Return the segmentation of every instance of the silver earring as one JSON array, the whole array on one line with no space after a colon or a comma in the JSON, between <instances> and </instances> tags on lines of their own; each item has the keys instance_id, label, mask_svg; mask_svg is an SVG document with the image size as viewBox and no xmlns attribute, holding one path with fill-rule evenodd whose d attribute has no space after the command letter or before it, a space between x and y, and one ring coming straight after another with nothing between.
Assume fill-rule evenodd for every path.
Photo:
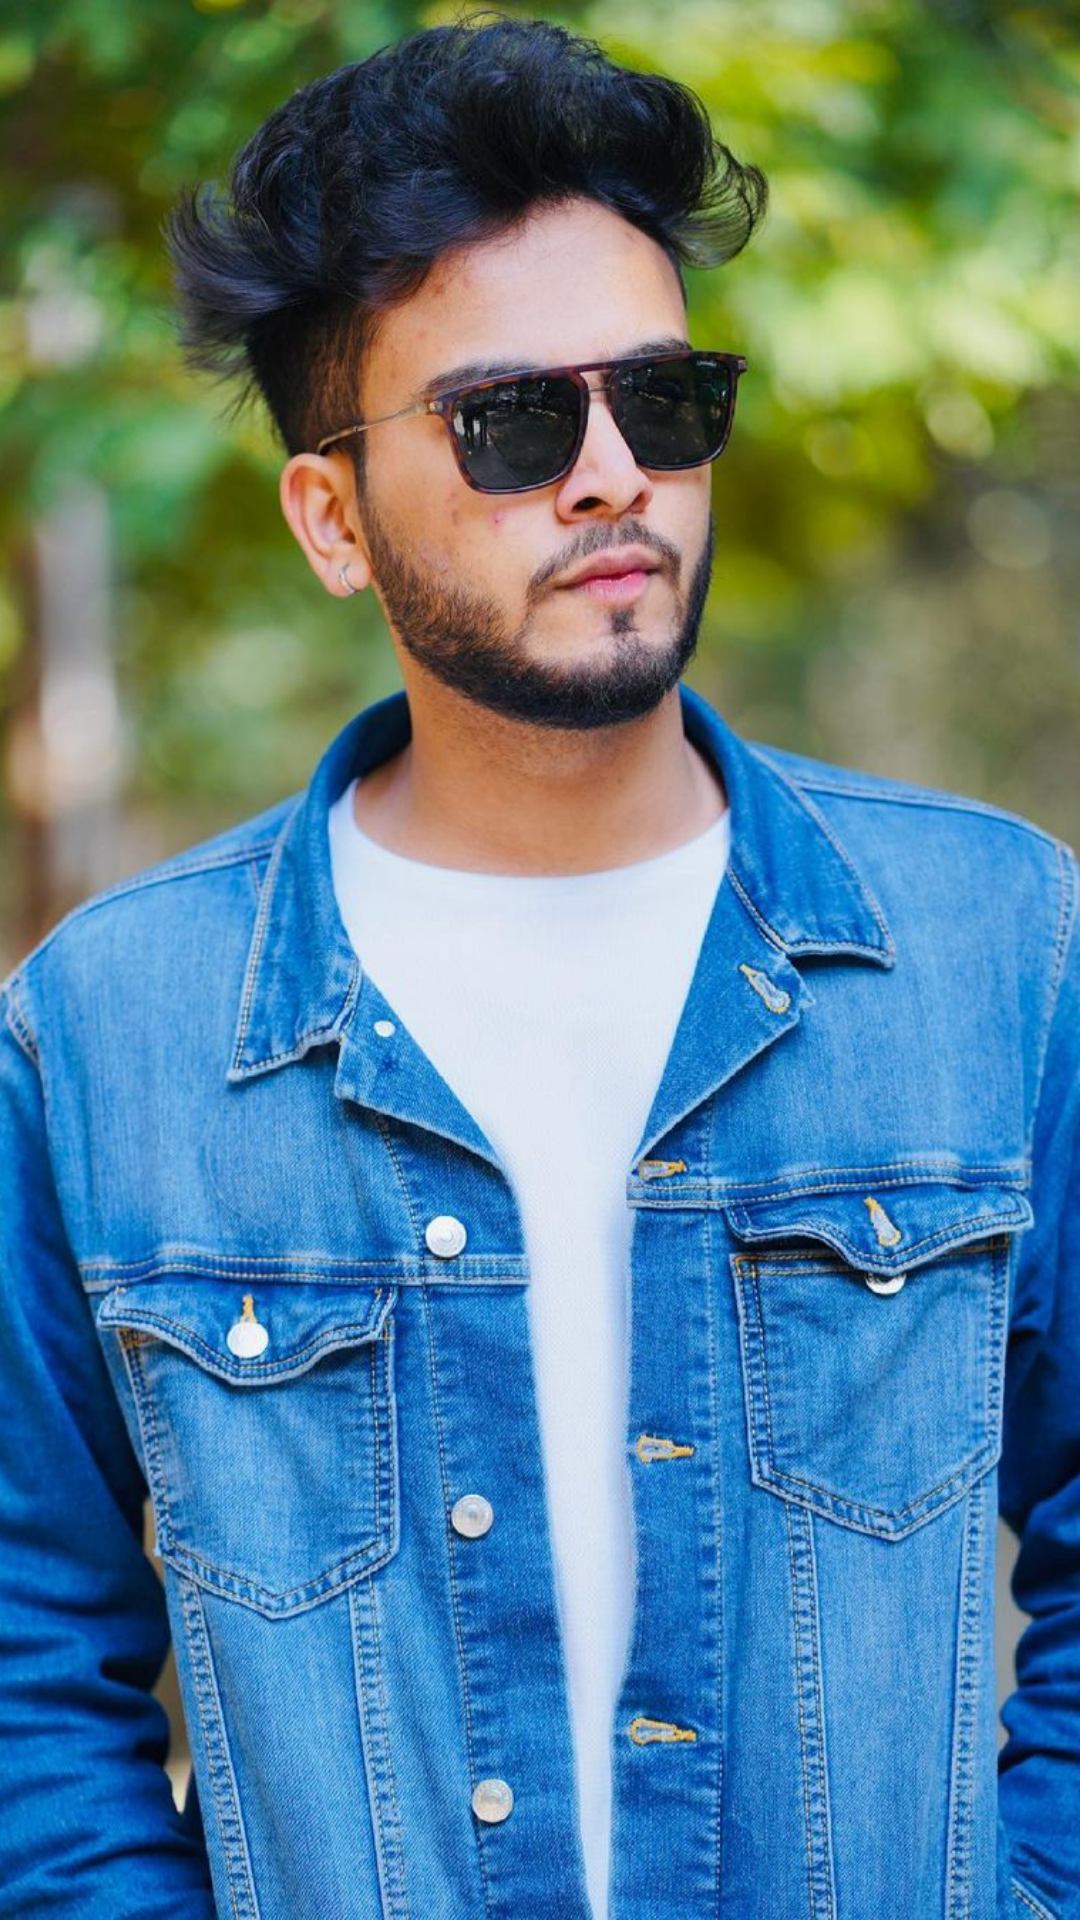
<instances>
[{"instance_id":1,"label":"silver earring","mask_svg":"<svg viewBox=\"0 0 1080 1920\"><path fill-rule=\"evenodd\" d=\"M351 595L359 591L348 578L348 563L344 563L339 569L338 577L341 583Z\"/></svg>"}]
</instances>

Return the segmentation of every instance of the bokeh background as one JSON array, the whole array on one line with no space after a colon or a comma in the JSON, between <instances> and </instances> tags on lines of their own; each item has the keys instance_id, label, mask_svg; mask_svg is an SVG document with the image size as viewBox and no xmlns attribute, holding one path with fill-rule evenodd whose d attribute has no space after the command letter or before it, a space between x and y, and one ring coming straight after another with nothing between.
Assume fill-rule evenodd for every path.
<instances>
[{"instance_id":1,"label":"bokeh background","mask_svg":"<svg viewBox=\"0 0 1080 1920\"><path fill-rule=\"evenodd\" d=\"M746 251L718 272L689 274L692 340L746 354L733 440L713 471L718 550L698 655L687 676L747 736L1009 806L1080 846L1080 26L1071 6L936 0L599 0L556 8L503 6L585 31L624 64L666 71L699 91L723 141L769 175L771 210ZM462 17L458 7L373 0L7 0L0 12L0 553L0 975L87 894L300 788L330 737L356 709L400 684L375 599L322 593L280 515L276 479L285 458L255 407L226 418L234 395L182 366L160 224L182 184L225 177L232 156L268 112L297 87L420 26ZM1014 1542L1001 1528L999 1692L1009 1691L1019 1617L1007 1592ZM170 1771L179 1794L188 1768L170 1660L159 1689L174 1719Z\"/></svg>"}]
</instances>

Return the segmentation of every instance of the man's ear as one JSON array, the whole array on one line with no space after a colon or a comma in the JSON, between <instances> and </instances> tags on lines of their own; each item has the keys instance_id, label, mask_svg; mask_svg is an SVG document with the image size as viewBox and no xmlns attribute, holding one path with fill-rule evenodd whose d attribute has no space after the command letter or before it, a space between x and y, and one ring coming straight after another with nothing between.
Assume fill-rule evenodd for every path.
<instances>
[{"instance_id":1,"label":"man's ear","mask_svg":"<svg viewBox=\"0 0 1080 1920\"><path fill-rule=\"evenodd\" d=\"M347 580L356 592L372 584L372 572L370 558L357 512L353 467L348 455L339 451L321 455L303 452L291 457L282 470L279 481L279 497L283 516L316 575L332 595L347 596L350 588L340 577L341 567L348 566Z\"/></svg>"}]
</instances>

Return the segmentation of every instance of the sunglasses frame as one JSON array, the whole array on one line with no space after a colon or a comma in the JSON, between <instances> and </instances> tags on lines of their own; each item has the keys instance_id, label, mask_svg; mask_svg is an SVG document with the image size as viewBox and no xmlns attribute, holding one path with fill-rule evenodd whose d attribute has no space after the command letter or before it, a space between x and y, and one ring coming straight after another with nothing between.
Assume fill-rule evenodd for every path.
<instances>
[{"instance_id":1,"label":"sunglasses frame","mask_svg":"<svg viewBox=\"0 0 1080 1920\"><path fill-rule=\"evenodd\" d=\"M352 424L320 439L314 451L319 454L337 441L392 420L428 413L438 415L446 426L461 476L472 489L485 494L513 493L537 490L561 481L577 462L587 429L589 412L594 391L583 376L590 371L602 371L604 378L600 390L606 397L617 426L618 416L610 385L618 371L674 361L717 362L724 364L732 375L731 403L721 446L702 460L647 468L651 471L683 471L715 461L727 445L734 418L739 376L749 364L742 354L710 350L686 349L655 354L645 354L595 362L544 368L525 367L480 381L461 384L387 415L365 422ZM558 471L547 478L511 488L493 488L480 484L467 469L465 456L450 415L459 401L514 382L524 377L537 378L569 377L584 397L573 451Z\"/></svg>"}]
</instances>

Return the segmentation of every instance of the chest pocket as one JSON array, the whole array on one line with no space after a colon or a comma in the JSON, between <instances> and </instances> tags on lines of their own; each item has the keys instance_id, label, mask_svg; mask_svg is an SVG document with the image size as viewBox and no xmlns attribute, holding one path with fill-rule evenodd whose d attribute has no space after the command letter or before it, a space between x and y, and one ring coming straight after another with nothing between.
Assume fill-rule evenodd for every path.
<instances>
[{"instance_id":1,"label":"chest pocket","mask_svg":"<svg viewBox=\"0 0 1080 1920\"><path fill-rule=\"evenodd\" d=\"M216 1278L192 1275L157 1277L117 1287L104 1296L95 1319L111 1365L127 1371L162 1559L208 1588L271 1616L295 1612L339 1591L391 1558L398 1546L399 1508L393 1349L396 1286Z\"/></svg>"},{"instance_id":2,"label":"chest pocket","mask_svg":"<svg viewBox=\"0 0 1080 1920\"><path fill-rule=\"evenodd\" d=\"M1011 1236L1034 1221L1023 1193L1006 1187L967 1189L936 1183L882 1191L814 1194L728 1207L730 1229L748 1248L732 1255L751 1471L755 1484L844 1525L889 1539L902 1538L953 1503L999 1459Z\"/></svg>"}]
</instances>

